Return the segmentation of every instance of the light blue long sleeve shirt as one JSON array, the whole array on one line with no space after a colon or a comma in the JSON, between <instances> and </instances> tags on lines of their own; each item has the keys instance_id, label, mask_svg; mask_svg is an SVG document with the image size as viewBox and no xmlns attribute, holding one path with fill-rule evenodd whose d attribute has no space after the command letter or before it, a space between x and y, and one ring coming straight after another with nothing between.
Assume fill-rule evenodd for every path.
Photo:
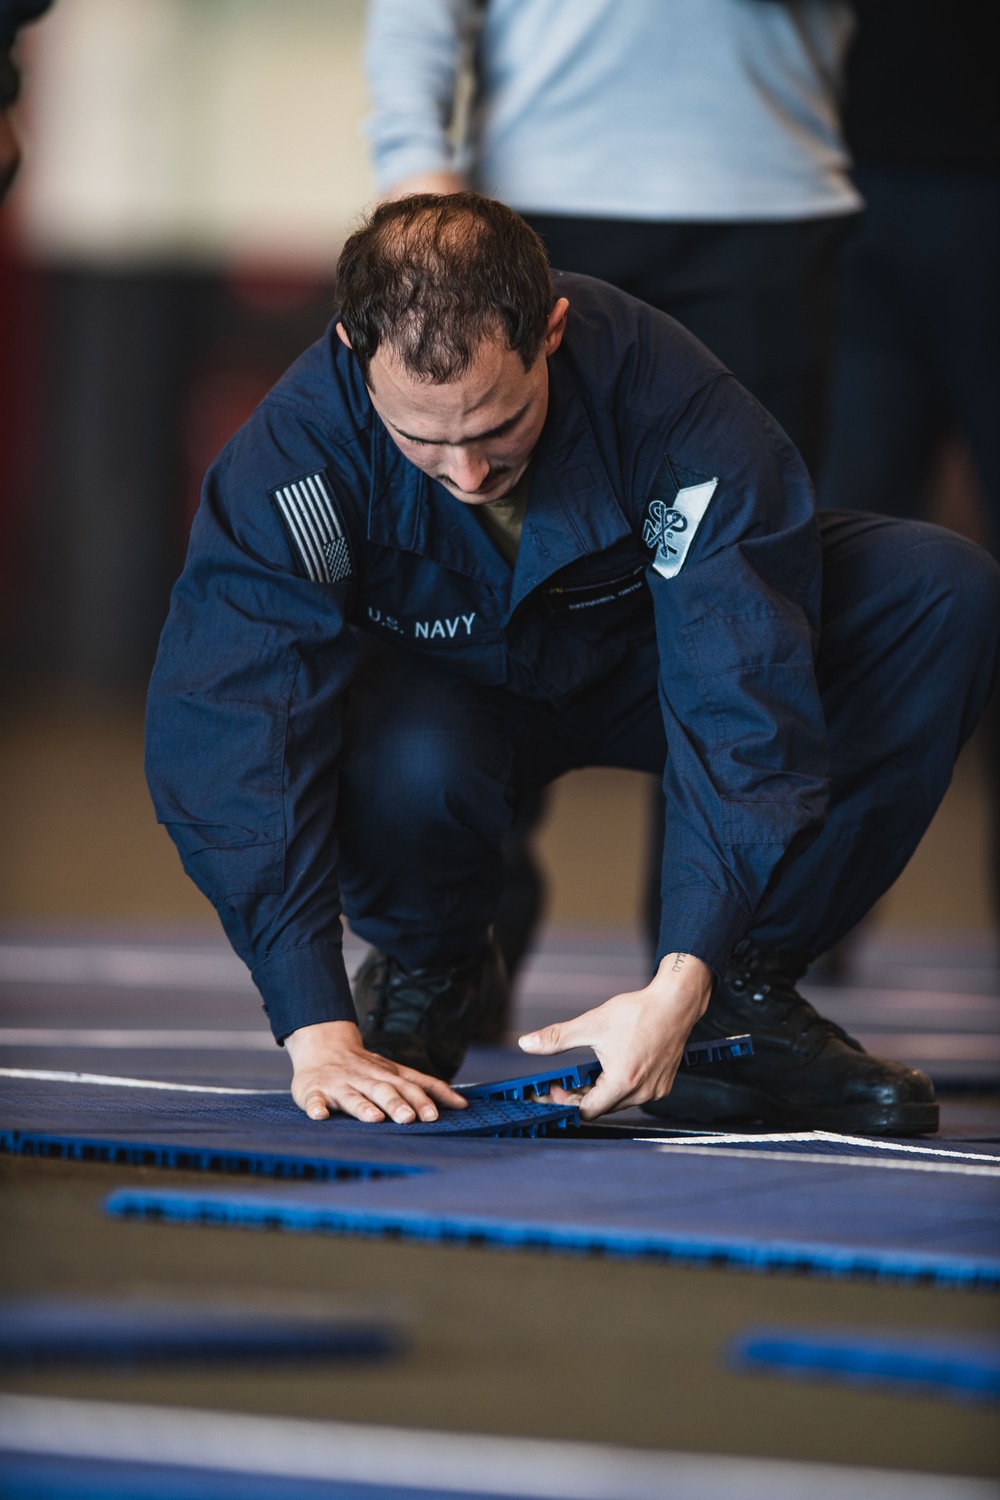
<instances>
[{"instance_id":1,"label":"light blue long sleeve shirt","mask_svg":"<svg viewBox=\"0 0 1000 1500\"><path fill-rule=\"evenodd\" d=\"M522 210L594 217L690 221L788 220L852 213L862 204L848 177L849 159L838 124L837 84L852 25L850 6L838 0L487 0L370 0L366 60L373 110L368 125L377 182L384 192L411 175L449 169L464 173L471 185ZM456 145L449 137L457 85L468 48L474 45L476 88L466 140Z\"/></svg>"}]
</instances>

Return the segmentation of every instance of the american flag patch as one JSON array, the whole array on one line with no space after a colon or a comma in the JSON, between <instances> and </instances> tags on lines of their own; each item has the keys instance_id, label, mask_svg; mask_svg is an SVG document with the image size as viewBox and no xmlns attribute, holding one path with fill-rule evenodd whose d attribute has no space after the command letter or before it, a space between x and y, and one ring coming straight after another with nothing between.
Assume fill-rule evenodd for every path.
<instances>
[{"instance_id":1,"label":"american flag patch","mask_svg":"<svg viewBox=\"0 0 1000 1500\"><path fill-rule=\"evenodd\" d=\"M325 471L321 470L272 489L270 495L293 545L305 568L308 577L316 582L337 583L353 576L354 571L347 535L334 505Z\"/></svg>"}]
</instances>

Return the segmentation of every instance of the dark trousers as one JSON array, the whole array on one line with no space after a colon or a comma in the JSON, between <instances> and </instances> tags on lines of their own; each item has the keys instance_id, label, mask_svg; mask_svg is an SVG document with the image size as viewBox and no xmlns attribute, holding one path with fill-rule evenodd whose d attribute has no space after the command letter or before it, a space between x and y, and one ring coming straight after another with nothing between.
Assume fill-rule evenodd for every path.
<instances>
[{"instance_id":1,"label":"dark trousers","mask_svg":"<svg viewBox=\"0 0 1000 1500\"><path fill-rule=\"evenodd\" d=\"M338 822L344 908L355 933L411 968L477 952L496 914L504 875L501 846L525 798L569 769L593 764L663 773L667 750L657 691L658 653L652 638L609 677L560 707L481 687L367 638L359 677L349 696ZM817 676L828 725L831 789L829 820L811 845L777 873L749 928L759 940L812 958L832 945L868 911L906 864L946 790L956 755L976 724L992 689L1000 660L1000 571L983 550L934 526L855 514L824 517L824 603Z\"/></svg>"},{"instance_id":2,"label":"dark trousers","mask_svg":"<svg viewBox=\"0 0 1000 1500\"><path fill-rule=\"evenodd\" d=\"M953 432L967 440L985 501L991 549L1000 558L1000 183L995 174L868 169L857 174L867 208L845 248L839 324L827 445L818 483L820 506L874 509L897 516L919 516L926 501L931 469L943 438ZM994 801L994 895L1000 915L1000 705L994 703L987 742L988 770Z\"/></svg>"},{"instance_id":3,"label":"dark trousers","mask_svg":"<svg viewBox=\"0 0 1000 1500\"><path fill-rule=\"evenodd\" d=\"M837 356L832 391L828 446L818 485L820 504L832 508L857 507L902 516L917 516L925 499L930 469L943 436L954 431L967 439L987 504L993 554L1000 557L1000 180L988 176L869 170L857 174L868 208L845 247Z\"/></svg>"},{"instance_id":4,"label":"dark trousers","mask_svg":"<svg viewBox=\"0 0 1000 1500\"><path fill-rule=\"evenodd\" d=\"M819 461L835 335L840 247L856 216L783 222L677 223L576 218L531 213L524 215L544 240L554 267L601 278L676 318L720 359L785 428L812 471Z\"/></svg>"}]
</instances>

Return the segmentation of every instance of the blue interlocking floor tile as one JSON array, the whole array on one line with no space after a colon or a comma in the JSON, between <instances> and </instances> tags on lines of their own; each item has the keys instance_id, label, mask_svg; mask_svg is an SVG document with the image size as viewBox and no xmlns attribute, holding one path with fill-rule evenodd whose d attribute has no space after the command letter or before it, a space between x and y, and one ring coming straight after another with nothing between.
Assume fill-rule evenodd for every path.
<instances>
[{"instance_id":1,"label":"blue interlocking floor tile","mask_svg":"<svg viewBox=\"0 0 1000 1500\"><path fill-rule=\"evenodd\" d=\"M252 1094L200 1093L4 1078L0 1106L0 1148L8 1152L286 1177L376 1177L419 1171L421 1163L397 1159L395 1144L480 1138L527 1137L564 1128L578 1119L575 1107L522 1101L473 1099L466 1110L444 1111L435 1124L364 1124L340 1115L319 1123L305 1118L287 1092Z\"/></svg>"},{"instance_id":2,"label":"blue interlocking floor tile","mask_svg":"<svg viewBox=\"0 0 1000 1500\"><path fill-rule=\"evenodd\" d=\"M558 1130L578 1118L574 1107L503 1100L472 1100L466 1110L444 1110L434 1124L397 1125L388 1120L372 1126L337 1114L327 1121L309 1121L285 1091L268 1094L215 1094L4 1078L0 1094L0 1149L39 1155L103 1155L111 1161L146 1161L160 1153L166 1166L202 1167L288 1175L309 1168L313 1175L336 1176L340 1166L357 1170L362 1159L357 1150L386 1143L389 1136L410 1141L459 1137L534 1136L544 1130Z\"/></svg>"},{"instance_id":3,"label":"blue interlocking floor tile","mask_svg":"<svg viewBox=\"0 0 1000 1500\"><path fill-rule=\"evenodd\" d=\"M440 1170L417 1177L266 1190L122 1190L108 1199L108 1211L118 1216L452 1241L580 1253L662 1257L760 1268L785 1268L827 1274L989 1285L1000 1285L1000 1225L995 1178L885 1169L874 1183L871 1167L849 1161L822 1164L765 1158L669 1154L647 1145L618 1143L564 1146L537 1141L488 1160L442 1161Z\"/></svg>"},{"instance_id":4,"label":"blue interlocking floor tile","mask_svg":"<svg viewBox=\"0 0 1000 1500\"><path fill-rule=\"evenodd\" d=\"M547 1094L553 1085L557 1085L569 1090L577 1090L592 1085L603 1069L597 1060L561 1065L556 1064L531 1074L490 1082L459 1086L459 1091L468 1099L514 1100L530 1099ZM721 1061L730 1061L753 1054L752 1038L749 1033L688 1044L683 1051L682 1068L700 1067Z\"/></svg>"},{"instance_id":5,"label":"blue interlocking floor tile","mask_svg":"<svg viewBox=\"0 0 1000 1500\"><path fill-rule=\"evenodd\" d=\"M786 1327L748 1329L732 1341L727 1350L727 1361L738 1369L801 1379L817 1378L866 1385L876 1384L919 1394L936 1393L969 1400L1000 1401L1000 1340L873 1333L867 1330L813 1329Z\"/></svg>"}]
</instances>

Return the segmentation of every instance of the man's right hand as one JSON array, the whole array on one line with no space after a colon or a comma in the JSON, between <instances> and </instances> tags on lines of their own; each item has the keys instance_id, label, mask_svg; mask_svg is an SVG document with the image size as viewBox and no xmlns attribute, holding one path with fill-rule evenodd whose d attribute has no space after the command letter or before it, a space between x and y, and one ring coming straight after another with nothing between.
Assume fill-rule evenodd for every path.
<instances>
[{"instance_id":1,"label":"man's right hand","mask_svg":"<svg viewBox=\"0 0 1000 1500\"><path fill-rule=\"evenodd\" d=\"M286 1036L285 1044L295 1068L291 1091L296 1104L312 1119L323 1120L335 1109L367 1123L382 1122L388 1117L397 1123L432 1122L439 1116L438 1106L455 1109L465 1108L468 1102L446 1083L365 1050L357 1024L347 1021L330 1021L302 1027Z\"/></svg>"}]
</instances>

